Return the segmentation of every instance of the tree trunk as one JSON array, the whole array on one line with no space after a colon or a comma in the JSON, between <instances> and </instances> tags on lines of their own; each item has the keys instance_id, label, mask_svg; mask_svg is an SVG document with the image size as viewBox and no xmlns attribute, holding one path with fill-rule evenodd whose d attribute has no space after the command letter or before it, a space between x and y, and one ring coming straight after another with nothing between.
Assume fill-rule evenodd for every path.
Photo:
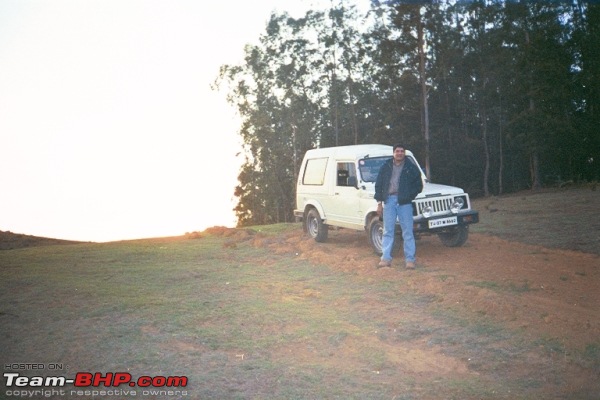
<instances>
[{"instance_id":1,"label":"tree trunk","mask_svg":"<svg viewBox=\"0 0 600 400\"><path fill-rule=\"evenodd\" d=\"M484 105L482 113L482 131L484 152L485 162L483 182L484 190L484 196L489 198L489 179L490 161L490 157L488 141L487 122L487 115L486 110Z\"/></svg>"},{"instance_id":2,"label":"tree trunk","mask_svg":"<svg viewBox=\"0 0 600 400\"><path fill-rule=\"evenodd\" d=\"M339 146L339 112L337 94L336 83L337 79L335 71L333 71L332 75L332 79L333 85L332 85L333 109L333 125L335 140L335 146Z\"/></svg>"},{"instance_id":3,"label":"tree trunk","mask_svg":"<svg viewBox=\"0 0 600 400\"><path fill-rule=\"evenodd\" d=\"M502 113L502 100L500 97L499 123L499 159L498 182L498 193L500 196L503 192L503 172L504 166L503 143L503 136Z\"/></svg>"},{"instance_id":4,"label":"tree trunk","mask_svg":"<svg viewBox=\"0 0 600 400\"><path fill-rule=\"evenodd\" d=\"M541 184L539 168L539 153L537 143L533 144L530 157L531 159L531 173L532 189L537 190L541 188ZM534 115L535 109L535 102L531 97L529 103L530 111L531 115ZM537 141L537 138L532 140Z\"/></svg>"},{"instance_id":5,"label":"tree trunk","mask_svg":"<svg viewBox=\"0 0 600 400\"><path fill-rule=\"evenodd\" d=\"M539 190L541 187L540 175L539 170L539 154L537 149L533 149L531 156L531 170L532 190Z\"/></svg>"},{"instance_id":6,"label":"tree trunk","mask_svg":"<svg viewBox=\"0 0 600 400\"><path fill-rule=\"evenodd\" d=\"M429 120L429 116L426 81L425 62L424 35L424 28L421 20L420 11L417 9L417 29L418 41L419 63L419 70L422 102L423 122L423 132L425 144L425 171L428 181L431 177L430 164L430 143Z\"/></svg>"},{"instance_id":7,"label":"tree trunk","mask_svg":"<svg viewBox=\"0 0 600 400\"><path fill-rule=\"evenodd\" d=\"M352 86L352 82L351 78L348 78L348 84L349 100L351 112L350 113L350 117L352 121L352 127L354 135L354 144L358 144L358 125L356 115L354 94Z\"/></svg>"}]
</instances>

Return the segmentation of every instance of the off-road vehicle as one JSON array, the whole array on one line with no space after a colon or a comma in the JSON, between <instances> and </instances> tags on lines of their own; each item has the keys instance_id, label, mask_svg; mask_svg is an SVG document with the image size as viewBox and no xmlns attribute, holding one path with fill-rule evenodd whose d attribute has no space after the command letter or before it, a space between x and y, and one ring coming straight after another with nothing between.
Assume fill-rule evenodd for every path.
<instances>
[{"instance_id":1,"label":"off-road vehicle","mask_svg":"<svg viewBox=\"0 0 600 400\"><path fill-rule=\"evenodd\" d=\"M374 199L375 183L379 170L383 163L390 159L393 153L391 146L372 144L313 149L306 152L300 169L297 183L295 216L302 221L304 231L318 242L327 241L329 227L344 228L366 231L368 240L377 254L381 254L383 224L376 212L377 203ZM437 234L444 245L451 247L461 246L467 241L469 225L479 221L478 212L471 209L469 195L460 188L431 183L427 179L412 152L406 150L406 160L415 164L420 170L424 185L424 189L413 202L414 232L416 237L429 234ZM395 232L401 233L399 223Z\"/></svg>"}]
</instances>

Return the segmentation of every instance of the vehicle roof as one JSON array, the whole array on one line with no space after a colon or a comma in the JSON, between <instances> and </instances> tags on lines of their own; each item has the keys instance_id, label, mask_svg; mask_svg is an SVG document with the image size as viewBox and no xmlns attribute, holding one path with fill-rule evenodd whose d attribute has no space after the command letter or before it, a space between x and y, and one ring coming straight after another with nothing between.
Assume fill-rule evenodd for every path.
<instances>
[{"instance_id":1,"label":"vehicle roof","mask_svg":"<svg viewBox=\"0 0 600 400\"><path fill-rule=\"evenodd\" d=\"M354 145L331 147L312 149L307 151L306 155L310 155L311 157L328 156L334 156L338 158L359 159L367 156L374 157L387 156L392 157L393 153L393 147L388 145L376 144L362 144L358 145ZM413 155L407 149L406 154Z\"/></svg>"}]
</instances>

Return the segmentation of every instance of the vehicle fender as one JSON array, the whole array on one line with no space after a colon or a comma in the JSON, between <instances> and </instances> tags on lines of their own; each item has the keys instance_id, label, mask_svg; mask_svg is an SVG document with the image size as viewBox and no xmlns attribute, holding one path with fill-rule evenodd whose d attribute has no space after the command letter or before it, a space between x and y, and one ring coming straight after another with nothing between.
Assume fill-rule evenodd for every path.
<instances>
[{"instance_id":1,"label":"vehicle fender","mask_svg":"<svg viewBox=\"0 0 600 400\"><path fill-rule=\"evenodd\" d=\"M377 215L377 207L370 207L367 211L365 215L364 224L364 229L367 230L369 226L369 224L372 218L376 215Z\"/></svg>"},{"instance_id":2,"label":"vehicle fender","mask_svg":"<svg viewBox=\"0 0 600 400\"><path fill-rule=\"evenodd\" d=\"M305 201L304 208L304 214L306 214L306 211L310 208L315 208L318 212L322 219L326 218L324 210L322 206L318 201L312 199Z\"/></svg>"}]
</instances>

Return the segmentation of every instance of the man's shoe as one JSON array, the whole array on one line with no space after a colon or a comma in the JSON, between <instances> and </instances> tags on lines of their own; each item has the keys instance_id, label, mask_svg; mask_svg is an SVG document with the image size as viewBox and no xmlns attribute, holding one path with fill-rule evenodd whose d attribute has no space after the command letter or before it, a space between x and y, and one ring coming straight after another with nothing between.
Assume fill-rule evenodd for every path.
<instances>
[{"instance_id":1,"label":"man's shoe","mask_svg":"<svg viewBox=\"0 0 600 400\"><path fill-rule=\"evenodd\" d=\"M415 269L415 263L410 261L406 262L406 269Z\"/></svg>"},{"instance_id":2,"label":"man's shoe","mask_svg":"<svg viewBox=\"0 0 600 400\"><path fill-rule=\"evenodd\" d=\"M390 267L391 267L391 261L388 261L382 260L378 263L377 268Z\"/></svg>"}]
</instances>

